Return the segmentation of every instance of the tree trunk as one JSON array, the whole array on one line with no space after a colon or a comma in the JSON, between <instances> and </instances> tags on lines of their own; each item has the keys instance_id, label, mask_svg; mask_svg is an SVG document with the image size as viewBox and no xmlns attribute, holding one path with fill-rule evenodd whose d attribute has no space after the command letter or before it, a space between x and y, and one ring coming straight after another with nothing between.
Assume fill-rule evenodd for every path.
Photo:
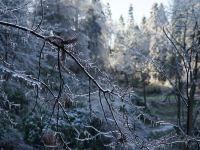
<instances>
[{"instance_id":1,"label":"tree trunk","mask_svg":"<svg viewBox=\"0 0 200 150\"><path fill-rule=\"evenodd\" d=\"M177 125L180 126L181 126L181 95L179 93L180 92L182 91L182 85L181 80L182 79L178 78L178 89L179 89L177 96Z\"/></svg>"},{"instance_id":2,"label":"tree trunk","mask_svg":"<svg viewBox=\"0 0 200 150\"><path fill-rule=\"evenodd\" d=\"M196 90L197 75L198 71L198 53L196 53L195 60L195 64L194 69L192 74L193 74L192 78L191 79L191 85L192 83L189 96L188 100L187 115L187 135L191 135L190 136L192 135L193 123L193 109L194 101L194 97Z\"/></svg>"},{"instance_id":3,"label":"tree trunk","mask_svg":"<svg viewBox=\"0 0 200 150\"><path fill-rule=\"evenodd\" d=\"M180 116L181 112L181 101L180 94L178 94L177 97L177 125L180 126L181 124L181 114Z\"/></svg>"},{"instance_id":4,"label":"tree trunk","mask_svg":"<svg viewBox=\"0 0 200 150\"><path fill-rule=\"evenodd\" d=\"M188 105L187 110L188 108L187 117L187 135L190 135L191 137L192 133L192 127L193 113L193 101L192 97L189 101L188 99Z\"/></svg>"},{"instance_id":5,"label":"tree trunk","mask_svg":"<svg viewBox=\"0 0 200 150\"><path fill-rule=\"evenodd\" d=\"M145 108L147 108L147 104L146 95L146 85L144 81L143 86L143 95Z\"/></svg>"}]
</instances>

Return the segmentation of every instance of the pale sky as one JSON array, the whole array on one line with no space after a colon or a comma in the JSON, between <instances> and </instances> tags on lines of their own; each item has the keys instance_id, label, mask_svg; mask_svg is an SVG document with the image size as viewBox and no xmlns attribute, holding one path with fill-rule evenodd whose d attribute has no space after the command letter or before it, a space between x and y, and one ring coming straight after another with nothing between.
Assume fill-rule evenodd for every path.
<instances>
[{"instance_id":1,"label":"pale sky","mask_svg":"<svg viewBox=\"0 0 200 150\"><path fill-rule=\"evenodd\" d=\"M165 6L169 6L169 4L171 0L101 0L105 3L109 2L110 3L113 17L114 20L118 20L121 14L126 18L127 18L128 14L128 12L130 4L134 5L133 6L134 12L134 18L137 23L140 23L143 16L149 17L150 11L152 6L155 2L160 3L162 2L164 5Z\"/></svg>"}]
</instances>

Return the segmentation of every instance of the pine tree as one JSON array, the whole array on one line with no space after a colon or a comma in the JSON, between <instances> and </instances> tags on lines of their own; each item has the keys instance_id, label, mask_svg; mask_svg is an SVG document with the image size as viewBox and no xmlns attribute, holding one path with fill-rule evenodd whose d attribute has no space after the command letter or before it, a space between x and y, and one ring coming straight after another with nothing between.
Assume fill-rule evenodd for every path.
<instances>
[{"instance_id":1,"label":"pine tree","mask_svg":"<svg viewBox=\"0 0 200 150\"><path fill-rule=\"evenodd\" d=\"M166 16L166 11L165 13L164 7L162 3L159 6L158 3L155 3L152 8L150 16L148 20L149 31L150 29L152 33L153 32L156 32L160 30L162 30L163 26L166 26L168 24L168 20Z\"/></svg>"},{"instance_id":2,"label":"pine tree","mask_svg":"<svg viewBox=\"0 0 200 150\"><path fill-rule=\"evenodd\" d=\"M119 19L119 24L121 28L124 28L125 27L125 23L123 15L121 15Z\"/></svg>"},{"instance_id":3,"label":"pine tree","mask_svg":"<svg viewBox=\"0 0 200 150\"><path fill-rule=\"evenodd\" d=\"M133 8L132 3L129 7L129 12L128 10L129 18L129 26L133 26L134 22Z\"/></svg>"},{"instance_id":4,"label":"pine tree","mask_svg":"<svg viewBox=\"0 0 200 150\"><path fill-rule=\"evenodd\" d=\"M188 95L187 98L187 133L188 135L192 135L194 127L194 117L195 109L194 100L194 96L196 92L196 83L198 79L197 73L199 69L198 68L198 63L199 53L200 52L196 51L199 44L200 44L200 40L197 36L199 35L199 26L198 24L200 15L199 10L200 9L199 2L198 0L193 0L189 1L185 0L174 0L173 10L172 23L172 35L173 41L174 39L176 43L176 47L174 47L176 61L175 62L176 66L180 66L177 72L175 77L177 82L175 83L181 93L176 95L181 102L181 98L180 94L184 95ZM181 88L180 84L184 82L188 82L185 88L187 89L186 91L181 89ZM186 79L182 77L184 76L182 74L187 77L187 81L185 81ZM186 61L189 57L191 61ZM180 112L179 115L179 122L180 124ZM185 65L183 65L183 62L185 62ZM191 66L188 69L187 66ZM180 104L179 106L179 111L180 109ZM196 39L196 42L193 41Z\"/></svg>"},{"instance_id":5,"label":"pine tree","mask_svg":"<svg viewBox=\"0 0 200 150\"><path fill-rule=\"evenodd\" d=\"M106 4L105 13L106 18L108 21L112 20L112 14L111 10L110 3L108 3Z\"/></svg>"}]
</instances>

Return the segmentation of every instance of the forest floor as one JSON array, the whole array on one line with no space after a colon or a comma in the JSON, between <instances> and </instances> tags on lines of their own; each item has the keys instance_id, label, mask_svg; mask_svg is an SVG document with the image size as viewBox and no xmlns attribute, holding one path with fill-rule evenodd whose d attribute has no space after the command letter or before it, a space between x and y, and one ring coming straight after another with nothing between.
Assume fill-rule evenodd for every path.
<instances>
[{"instance_id":1,"label":"forest floor","mask_svg":"<svg viewBox=\"0 0 200 150\"><path fill-rule=\"evenodd\" d=\"M147 123L148 121L145 123L141 120L138 121L137 127L139 126L141 128L137 128L135 134L136 133L141 137L149 139L156 139L168 134L173 133L177 130L175 130L173 125L172 124L176 125L177 123L177 102L175 96L171 95L166 98L166 92L170 92L165 90L164 88L164 92L158 93L154 92L150 94L147 95L147 101L148 111L144 113L146 113L153 117L157 121L164 121L170 123L166 125L157 125L155 126ZM91 95L92 110L96 112L95 114L99 115L101 117L105 115L107 117L110 123L114 125L115 123L112 116L106 101L103 97L103 95L101 99L104 110L104 115L103 113L100 101L98 94L98 92L95 93ZM118 124L123 131L124 132L128 134L129 133L125 127L124 129L124 119L122 113L116 113L116 111L114 112L116 119L117 121L118 119ZM121 99L116 99L112 102L111 100L110 102L114 108L119 110L120 108L123 104L120 100ZM184 107L181 111L181 116L182 120L185 120L186 114L186 108ZM140 91L138 95L140 100L141 101L143 102L143 96L141 92ZM133 118L131 115L128 117ZM183 102L181 106L184 106ZM133 108L129 107L131 108L129 109L135 109ZM113 126L109 126L111 127L110 130ZM177 146L175 149L177 150ZM134 120L130 120L133 121L134 123ZM131 137L131 135L128 136ZM183 124L185 123L184 121Z\"/></svg>"},{"instance_id":2,"label":"forest floor","mask_svg":"<svg viewBox=\"0 0 200 150\"><path fill-rule=\"evenodd\" d=\"M171 96L169 100L168 98L167 101L164 96L159 94L159 95L157 94L155 95L149 95L147 98L147 103L149 104L147 104L150 110L152 115L155 116L157 116L160 120L164 120L172 123L176 123L177 109L177 103L174 96Z\"/></svg>"}]
</instances>

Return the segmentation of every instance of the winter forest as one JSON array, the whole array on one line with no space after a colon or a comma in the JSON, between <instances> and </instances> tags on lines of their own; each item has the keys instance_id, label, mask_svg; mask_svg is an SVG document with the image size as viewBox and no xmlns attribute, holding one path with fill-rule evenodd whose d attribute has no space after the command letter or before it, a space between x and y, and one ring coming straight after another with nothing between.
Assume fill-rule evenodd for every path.
<instances>
[{"instance_id":1,"label":"winter forest","mask_svg":"<svg viewBox=\"0 0 200 150\"><path fill-rule=\"evenodd\" d=\"M200 14L200 0L168 0L170 4L168 8L161 3L153 3L149 16L143 17L139 24L135 20L133 4L127 10L128 19L121 15L117 21L113 19L111 5L100 0L0 0L0 125L0 150L141 150L200 150Z\"/></svg>"}]
</instances>

